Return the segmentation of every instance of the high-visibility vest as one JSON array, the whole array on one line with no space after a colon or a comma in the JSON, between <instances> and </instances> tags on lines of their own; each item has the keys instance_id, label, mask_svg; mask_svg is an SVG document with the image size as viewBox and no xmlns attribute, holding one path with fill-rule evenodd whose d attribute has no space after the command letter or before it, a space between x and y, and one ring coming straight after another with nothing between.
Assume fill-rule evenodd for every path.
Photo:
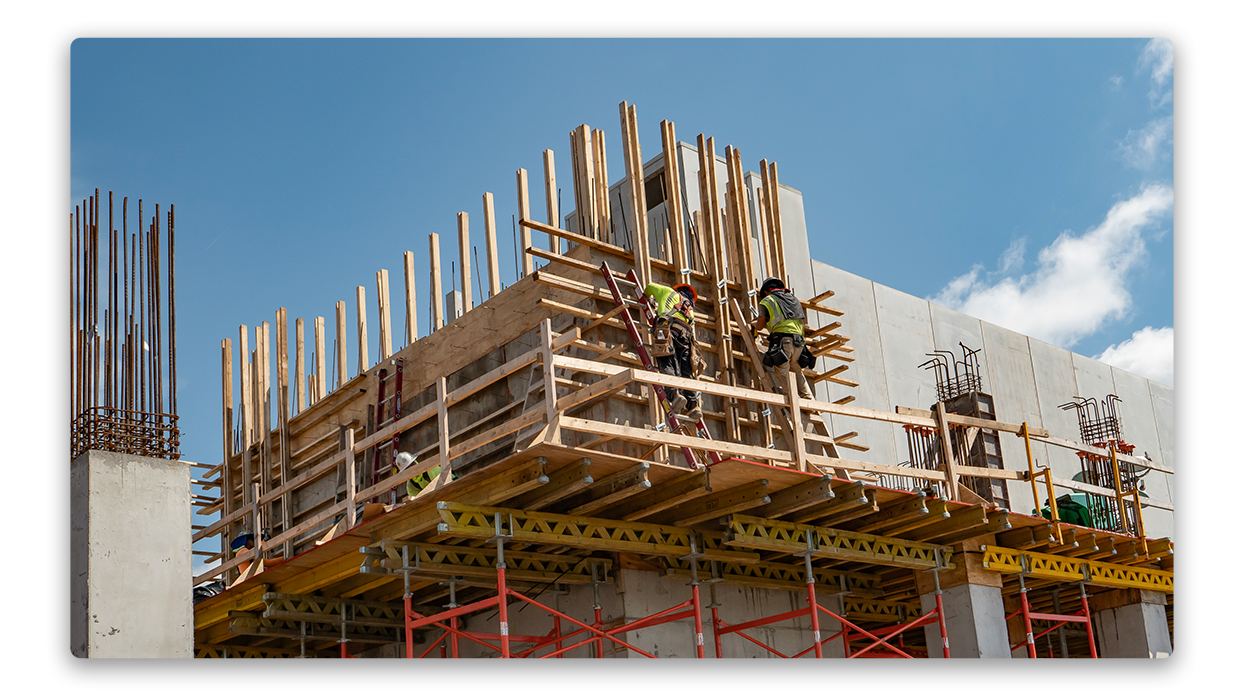
<instances>
[{"instance_id":1,"label":"high-visibility vest","mask_svg":"<svg viewBox=\"0 0 1244 698\"><path fill-rule=\"evenodd\" d=\"M644 295L652 298L657 317L672 317L690 325L694 325L694 311L689 302L685 302L684 296L670 287L650 282L644 289ZM680 312L685 307L686 313Z\"/></svg>"},{"instance_id":2,"label":"high-visibility vest","mask_svg":"<svg viewBox=\"0 0 1244 698\"><path fill-rule=\"evenodd\" d=\"M769 318L766 326L770 334L782 333L800 336L804 335L804 316L801 311L798 317L788 317L783 313L775 296L780 293L790 295L788 302L793 299L797 307L802 308L797 299L788 291L780 289L772 292L761 301L761 305L768 311Z\"/></svg>"}]
</instances>

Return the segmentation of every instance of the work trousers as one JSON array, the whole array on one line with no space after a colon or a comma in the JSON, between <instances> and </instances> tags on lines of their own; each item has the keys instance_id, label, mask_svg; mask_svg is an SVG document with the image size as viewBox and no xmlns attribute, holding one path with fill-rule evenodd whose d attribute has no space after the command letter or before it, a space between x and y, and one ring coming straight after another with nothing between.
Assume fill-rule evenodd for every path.
<instances>
[{"instance_id":1,"label":"work trousers","mask_svg":"<svg viewBox=\"0 0 1244 698\"><path fill-rule=\"evenodd\" d=\"M796 346L793 337L783 334L778 340L781 348L788 358L787 362L773 365L773 377L779 389L784 393L787 385L786 376L788 372L795 374L799 397L803 399L813 399L813 395L802 369L798 363L798 358L804 349L802 345Z\"/></svg>"},{"instance_id":2,"label":"work trousers","mask_svg":"<svg viewBox=\"0 0 1244 698\"><path fill-rule=\"evenodd\" d=\"M674 353L669 355L655 357L655 361L659 371L664 374L686 378L694 378L691 339L681 328L674 326L671 333L673 339ZM700 395L698 391L686 390L680 390L670 387L665 387L666 399L672 401L677 393L681 392L688 402L687 406L688 410L698 405Z\"/></svg>"}]
</instances>

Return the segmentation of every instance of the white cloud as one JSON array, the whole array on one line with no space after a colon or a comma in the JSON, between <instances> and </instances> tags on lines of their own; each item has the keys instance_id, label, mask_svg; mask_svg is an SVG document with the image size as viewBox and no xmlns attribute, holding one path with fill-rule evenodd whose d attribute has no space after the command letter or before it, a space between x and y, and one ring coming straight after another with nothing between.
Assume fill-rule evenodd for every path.
<instances>
[{"instance_id":1,"label":"white cloud","mask_svg":"<svg viewBox=\"0 0 1244 698\"><path fill-rule=\"evenodd\" d=\"M1139 170L1148 170L1159 157L1166 157L1167 151L1162 147L1171 142L1173 116L1167 116L1152 121L1140 130L1129 130L1123 141L1119 143L1118 152L1125 163Z\"/></svg>"},{"instance_id":2,"label":"white cloud","mask_svg":"<svg viewBox=\"0 0 1244 698\"><path fill-rule=\"evenodd\" d=\"M1133 333L1131 338L1116 345L1112 345L1095 358L1105 363L1173 387L1174 331L1170 326L1157 329L1147 326Z\"/></svg>"},{"instance_id":3,"label":"white cloud","mask_svg":"<svg viewBox=\"0 0 1244 698\"><path fill-rule=\"evenodd\" d=\"M1152 39L1144 48L1138 60L1138 70L1150 70L1151 89L1149 95L1150 99L1156 106L1160 106L1172 100L1172 91L1162 89L1173 76L1173 43L1167 39Z\"/></svg>"},{"instance_id":4,"label":"white cloud","mask_svg":"<svg viewBox=\"0 0 1244 698\"><path fill-rule=\"evenodd\" d=\"M1113 76L1108 80L1111 84L1112 91L1116 91L1120 89L1123 78L1120 76Z\"/></svg>"},{"instance_id":5,"label":"white cloud","mask_svg":"<svg viewBox=\"0 0 1244 698\"><path fill-rule=\"evenodd\" d=\"M1128 273L1144 259L1145 245L1140 233L1173 208L1174 192L1169 186L1153 184L1135 196L1112 206L1102 223L1081 235L1065 232L1038 254L1038 267L1034 272L1017 277L1004 272L1014 267L1015 242L1003 256L999 273L985 274L981 265L948 283L932 301L982 319L1066 348L1098 330L1106 320L1122 318L1131 307L1131 297L1126 287Z\"/></svg>"}]
</instances>

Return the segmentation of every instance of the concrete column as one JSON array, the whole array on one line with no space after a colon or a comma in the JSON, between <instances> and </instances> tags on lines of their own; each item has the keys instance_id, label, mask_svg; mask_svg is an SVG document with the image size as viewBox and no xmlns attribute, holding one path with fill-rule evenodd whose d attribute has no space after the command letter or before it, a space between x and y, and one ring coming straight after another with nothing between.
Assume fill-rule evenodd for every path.
<instances>
[{"instance_id":1,"label":"concrete column","mask_svg":"<svg viewBox=\"0 0 1244 698\"><path fill-rule=\"evenodd\" d=\"M71 462L71 649L77 657L189 658L193 657L193 627L191 553L190 465L183 462L90 450Z\"/></svg>"},{"instance_id":2,"label":"concrete column","mask_svg":"<svg viewBox=\"0 0 1244 698\"><path fill-rule=\"evenodd\" d=\"M990 658L1010 657L1005 615L1000 587L971 584L965 584L943 590L943 606L951 657ZM940 630L936 623L924 627L927 645L930 650L930 657L942 658ZM921 594L922 611L927 613L935 609L935 593Z\"/></svg>"},{"instance_id":3,"label":"concrete column","mask_svg":"<svg viewBox=\"0 0 1244 698\"><path fill-rule=\"evenodd\" d=\"M1166 658L1172 653L1172 642L1167 621L1165 595L1154 591L1120 589L1093 595L1089 600L1099 656L1105 658Z\"/></svg>"},{"instance_id":4,"label":"concrete column","mask_svg":"<svg viewBox=\"0 0 1244 698\"><path fill-rule=\"evenodd\" d=\"M1011 657L1002 594L1001 574L982 568L980 545L993 544L993 535L975 538L955 546L953 558L956 568L938 573L951 658L1006 658ZM916 572L916 578L923 613L927 613L936 609L936 598L932 572ZM923 626L930 657L942 658L942 642L938 623Z\"/></svg>"},{"instance_id":5,"label":"concrete column","mask_svg":"<svg viewBox=\"0 0 1244 698\"><path fill-rule=\"evenodd\" d=\"M668 577L651 570L621 569L618 578L618 589L625 613L624 622L631 622L686 601L692 596L688 578ZM737 624L769 616L807 608L806 593L719 583L715 592L721 621L730 624ZM659 657L695 658L694 619L686 619L629 632L626 641ZM746 631L749 636L789 656L797 654L813 645L810 618L805 615ZM734 633L722 637L722 655L728 658L766 658L775 655ZM701 582L700 589L705 658L716 657L711 615L712 594L709 583ZM820 614L821 638L829 638L842 630L838 620ZM843 642L839 638L823 644L823 657L844 657ZM818 595L817 604L835 613L841 613L837 597ZM625 653L632 657L642 656L629 650ZM804 657L815 658L814 652L809 652Z\"/></svg>"}]
</instances>

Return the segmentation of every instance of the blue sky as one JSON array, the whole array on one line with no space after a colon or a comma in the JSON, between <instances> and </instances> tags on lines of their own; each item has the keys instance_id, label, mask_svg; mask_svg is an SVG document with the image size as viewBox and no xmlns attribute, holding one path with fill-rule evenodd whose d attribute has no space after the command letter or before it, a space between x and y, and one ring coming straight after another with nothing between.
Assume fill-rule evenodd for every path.
<instances>
[{"instance_id":1,"label":"blue sky","mask_svg":"<svg viewBox=\"0 0 1244 698\"><path fill-rule=\"evenodd\" d=\"M177 204L179 401L187 458L219 462L219 341L286 308L297 318L331 317L336 300L346 300L353 327L354 287L363 284L373 305L375 270L389 268L393 288L401 289L401 253L415 250L421 333L427 333L427 233L440 232L445 268L456 258L456 212L471 212L476 243L482 244L481 194L494 192L507 284L515 274L508 219L516 212L513 171L524 166L539 183L543 148L553 148L562 166L563 209L570 209L568 132L583 122L606 131L614 180L622 175L617 103L637 104L645 159L660 152L659 120L674 120L681 140L692 142L700 131L739 149L753 170L762 157L778 163L782 181L803 191L813 257L875 281L958 308L1090 356L1107 355L1116 364L1170 383L1173 312L1173 181L1170 43L1141 40L78 40L71 45L71 207L97 188L151 204ZM394 291L396 346L402 346L400 292ZM539 184L532 187L533 210L543 219Z\"/></svg>"}]
</instances>

